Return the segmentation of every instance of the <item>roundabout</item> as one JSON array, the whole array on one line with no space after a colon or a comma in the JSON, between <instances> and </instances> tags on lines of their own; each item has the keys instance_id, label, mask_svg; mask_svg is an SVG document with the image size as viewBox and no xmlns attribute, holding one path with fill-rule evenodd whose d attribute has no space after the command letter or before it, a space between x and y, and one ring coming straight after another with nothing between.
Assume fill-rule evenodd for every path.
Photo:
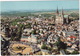
<instances>
[{"instance_id":1,"label":"roundabout","mask_svg":"<svg viewBox=\"0 0 80 56\"><path fill-rule=\"evenodd\" d=\"M16 44L16 43L12 44L11 44L9 48L11 53L18 54L19 53L24 54L28 54L32 52L33 50L33 48L29 45L27 45L19 43Z\"/></svg>"}]
</instances>

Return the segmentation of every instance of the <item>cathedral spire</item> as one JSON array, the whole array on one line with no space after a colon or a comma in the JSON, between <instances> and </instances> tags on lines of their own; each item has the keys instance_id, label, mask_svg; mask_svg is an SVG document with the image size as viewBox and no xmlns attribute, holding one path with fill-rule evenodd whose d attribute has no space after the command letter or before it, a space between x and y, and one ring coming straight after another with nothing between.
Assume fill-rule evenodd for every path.
<instances>
[{"instance_id":1,"label":"cathedral spire","mask_svg":"<svg viewBox=\"0 0 80 56\"><path fill-rule=\"evenodd\" d=\"M64 15L63 8L62 9L61 14Z\"/></svg>"},{"instance_id":2,"label":"cathedral spire","mask_svg":"<svg viewBox=\"0 0 80 56\"><path fill-rule=\"evenodd\" d=\"M59 14L58 7L57 5L57 9L56 13Z\"/></svg>"}]
</instances>

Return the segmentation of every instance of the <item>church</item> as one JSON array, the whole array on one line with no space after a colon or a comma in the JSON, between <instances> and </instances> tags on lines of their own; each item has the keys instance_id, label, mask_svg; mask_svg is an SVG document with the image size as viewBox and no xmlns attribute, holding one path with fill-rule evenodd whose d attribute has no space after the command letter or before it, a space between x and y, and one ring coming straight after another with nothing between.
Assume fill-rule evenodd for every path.
<instances>
[{"instance_id":1,"label":"church","mask_svg":"<svg viewBox=\"0 0 80 56\"><path fill-rule=\"evenodd\" d=\"M62 8L61 12L60 14L57 6L56 16L55 23L56 24L68 24L69 22L69 15L64 15L64 12Z\"/></svg>"}]
</instances>

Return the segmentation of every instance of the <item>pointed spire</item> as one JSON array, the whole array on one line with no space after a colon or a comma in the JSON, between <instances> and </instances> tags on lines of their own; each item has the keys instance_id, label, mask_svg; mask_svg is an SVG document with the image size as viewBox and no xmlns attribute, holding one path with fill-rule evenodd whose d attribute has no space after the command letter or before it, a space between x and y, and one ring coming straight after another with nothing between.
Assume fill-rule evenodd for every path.
<instances>
[{"instance_id":1,"label":"pointed spire","mask_svg":"<svg viewBox=\"0 0 80 56\"><path fill-rule=\"evenodd\" d=\"M57 9L56 13L59 14L58 7L57 5Z\"/></svg>"},{"instance_id":2,"label":"pointed spire","mask_svg":"<svg viewBox=\"0 0 80 56\"><path fill-rule=\"evenodd\" d=\"M63 15L64 14L63 10L63 6L62 9L61 14Z\"/></svg>"}]
</instances>

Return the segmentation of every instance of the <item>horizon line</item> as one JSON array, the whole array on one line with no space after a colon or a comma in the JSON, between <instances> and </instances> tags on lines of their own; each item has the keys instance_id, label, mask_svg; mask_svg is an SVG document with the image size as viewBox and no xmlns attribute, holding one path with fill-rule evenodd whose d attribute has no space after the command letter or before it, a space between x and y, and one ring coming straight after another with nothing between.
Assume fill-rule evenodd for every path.
<instances>
[{"instance_id":1,"label":"horizon line","mask_svg":"<svg viewBox=\"0 0 80 56\"><path fill-rule=\"evenodd\" d=\"M53 10L53 11L57 9L26 9L24 10L9 10L3 11L1 10L0 12L5 12L16 11L40 11L45 10L46 11ZM66 9L63 8L63 10L79 10L79 8L78 8ZM62 10L60 9L58 8L58 10Z\"/></svg>"}]
</instances>

